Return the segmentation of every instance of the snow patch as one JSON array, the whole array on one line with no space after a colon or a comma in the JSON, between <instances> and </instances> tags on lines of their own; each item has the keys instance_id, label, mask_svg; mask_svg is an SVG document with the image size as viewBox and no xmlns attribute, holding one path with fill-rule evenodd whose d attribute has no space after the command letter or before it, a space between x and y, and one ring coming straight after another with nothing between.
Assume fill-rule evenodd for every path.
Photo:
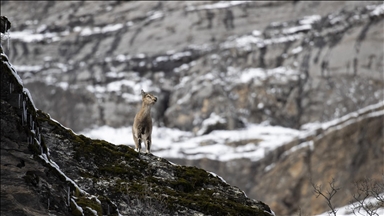
<instances>
[{"instance_id":1,"label":"snow patch","mask_svg":"<svg viewBox=\"0 0 384 216\"><path fill-rule=\"evenodd\" d=\"M150 21L162 18L164 16L163 12L159 11L151 11L147 13L148 17L147 17L146 21Z\"/></svg>"},{"instance_id":2,"label":"snow patch","mask_svg":"<svg viewBox=\"0 0 384 216\"><path fill-rule=\"evenodd\" d=\"M321 20L321 16L319 15L314 15L310 16L306 16L298 22L300 23L298 24L305 25L310 25Z\"/></svg>"},{"instance_id":3,"label":"snow patch","mask_svg":"<svg viewBox=\"0 0 384 216\"><path fill-rule=\"evenodd\" d=\"M191 67L190 64L182 64L181 66L173 69L174 72L176 73L180 73L181 71L185 71L189 69Z\"/></svg>"},{"instance_id":4,"label":"snow patch","mask_svg":"<svg viewBox=\"0 0 384 216\"><path fill-rule=\"evenodd\" d=\"M273 163L269 165L264 168L264 171L267 172L268 172L275 167L275 165L277 164Z\"/></svg>"},{"instance_id":5,"label":"snow patch","mask_svg":"<svg viewBox=\"0 0 384 216\"><path fill-rule=\"evenodd\" d=\"M242 158L247 158L253 161L258 161L271 151L296 139L300 139L315 134L318 129L327 129L331 127L337 129L346 126L342 124L350 124L357 121L362 118L367 118L377 116L384 116L384 101L377 104L371 105L360 110L329 122L321 123L311 123L305 125L299 130L277 126L271 126L265 123L259 124L247 124L245 128L236 130L216 130L206 135L196 136L191 132L162 127L153 126L152 141L153 141L152 152L159 157L170 158L181 158L193 160L197 159L206 158L214 160L225 161ZM134 146L132 135L132 127L125 127L116 129L108 126L103 126L94 129L86 130L80 133L95 139L102 139L112 143L125 145ZM293 147L285 153L287 155L302 148L314 149L314 141L308 141ZM244 143L241 145L228 145L231 143ZM273 167L273 164L265 170L267 171Z\"/></svg>"},{"instance_id":6,"label":"snow patch","mask_svg":"<svg viewBox=\"0 0 384 216\"><path fill-rule=\"evenodd\" d=\"M250 2L254 2L252 1L222 1L212 4L208 4L195 7L196 6L190 6L186 7L185 11L191 11L204 10L209 9L207 10L218 9L228 8L230 7L239 5L244 4Z\"/></svg>"},{"instance_id":7,"label":"snow patch","mask_svg":"<svg viewBox=\"0 0 384 216\"><path fill-rule=\"evenodd\" d=\"M12 32L12 37L10 38L22 41L27 43L36 42L37 42L58 37L58 34L56 33L48 33L50 32L44 33L35 33L31 30L26 30L22 31L16 31Z\"/></svg>"},{"instance_id":8,"label":"snow patch","mask_svg":"<svg viewBox=\"0 0 384 216\"><path fill-rule=\"evenodd\" d=\"M124 27L124 24L120 23L116 23L118 24L110 24L103 27L91 27L85 26L87 27L82 27L76 26L74 29L75 32L79 32L80 36L88 36L98 34L104 34L110 32L118 31L120 29Z\"/></svg>"},{"instance_id":9,"label":"snow patch","mask_svg":"<svg viewBox=\"0 0 384 216\"><path fill-rule=\"evenodd\" d=\"M267 79L268 78L273 77L281 81L286 82L288 79L293 80L297 79L297 74L298 76L299 72L286 67L280 67L272 69L254 68L248 68L241 72L237 72L236 70L232 70L228 72L232 75L236 74L240 74L240 76L238 80L238 82L243 83L247 83L251 81L263 81Z\"/></svg>"},{"instance_id":10,"label":"snow patch","mask_svg":"<svg viewBox=\"0 0 384 216\"><path fill-rule=\"evenodd\" d=\"M44 66L38 65L15 65L13 66L17 71L22 72L36 72L40 71L43 67Z\"/></svg>"},{"instance_id":11,"label":"snow patch","mask_svg":"<svg viewBox=\"0 0 384 216\"><path fill-rule=\"evenodd\" d=\"M370 14L370 16L380 16L384 14L384 3L378 6L375 6L374 9ZM368 6L367 7L368 9Z\"/></svg>"},{"instance_id":12,"label":"snow patch","mask_svg":"<svg viewBox=\"0 0 384 216\"><path fill-rule=\"evenodd\" d=\"M353 213L353 208L354 210L359 213L356 215L369 215L367 211L366 213L362 208L359 212L357 208L356 210L354 206L360 206L358 202L354 202L356 203L351 204L341 207L335 209L335 210L337 213L337 215L350 216L354 216L357 214ZM377 199L373 197L370 197L366 199L365 204L368 204L379 205L380 203ZM375 215L384 215L384 207L381 207L377 209L376 214L372 214ZM330 215L329 212L325 212L323 213L316 216L326 216ZM380 194L379 196L382 198L384 198L384 193Z\"/></svg>"},{"instance_id":13,"label":"snow patch","mask_svg":"<svg viewBox=\"0 0 384 216\"><path fill-rule=\"evenodd\" d=\"M283 29L283 33L286 34L293 34L298 32L310 30L312 27L311 25L307 24L305 25L297 26L285 29Z\"/></svg>"},{"instance_id":14,"label":"snow patch","mask_svg":"<svg viewBox=\"0 0 384 216\"><path fill-rule=\"evenodd\" d=\"M227 182L220 176L213 172L207 171L209 173L213 176L218 178L223 182L227 184Z\"/></svg>"},{"instance_id":15,"label":"snow patch","mask_svg":"<svg viewBox=\"0 0 384 216\"><path fill-rule=\"evenodd\" d=\"M72 204L73 202L75 206L78 211L83 215L84 215L83 209L79 206L73 198L71 198Z\"/></svg>"},{"instance_id":16,"label":"snow patch","mask_svg":"<svg viewBox=\"0 0 384 216\"><path fill-rule=\"evenodd\" d=\"M304 142L289 149L288 151L284 152L282 156L284 157L290 155L288 154L293 154L291 153L295 152L300 149L309 147L309 148L312 152L314 148L314 142L313 140L309 140L311 141Z\"/></svg>"},{"instance_id":17,"label":"snow patch","mask_svg":"<svg viewBox=\"0 0 384 216\"><path fill-rule=\"evenodd\" d=\"M294 48L291 52L292 54L296 54L301 52L303 50L302 46L301 46Z\"/></svg>"},{"instance_id":18,"label":"snow patch","mask_svg":"<svg viewBox=\"0 0 384 216\"><path fill-rule=\"evenodd\" d=\"M115 59L120 62L124 62L130 60L131 58L128 54L127 56L125 55L119 54L121 55L116 56L116 58Z\"/></svg>"},{"instance_id":19,"label":"snow patch","mask_svg":"<svg viewBox=\"0 0 384 216\"><path fill-rule=\"evenodd\" d=\"M261 34L261 31L257 30L253 30L252 33L252 35L256 37L261 36L262 32Z\"/></svg>"},{"instance_id":20,"label":"snow patch","mask_svg":"<svg viewBox=\"0 0 384 216\"><path fill-rule=\"evenodd\" d=\"M56 84L57 86L61 88L65 91L68 90L69 84L68 82L60 82Z\"/></svg>"},{"instance_id":21,"label":"snow patch","mask_svg":"<svg viewBox=\"0 0 384 216\"><path fill-rule=\"evenodd\" d=\"M97 211L87 206L86 209L87 209L92 212L92 213L94 216L98 216L98 215Z\"/></svg>"},{"instance_id":22,"label":"snow patch","mask_svg":"<svg viewBox=\"0 0 384 216\"><path fill-rule=\"evenodd\" d=\"M169 57L167 56L158 56L155 61L160 62L164 62L169 61Z\"/></svg>"},{"instance_id":23,"label":"snow patch","mask_svg":"<svg viewBox=\"0 0 384 216\"><path fill-rule=\"evenodd\" d=\"M23 93L24 91L25 95L26 93L30 101L33 106L35 111L37 111L36 105L35 104L29 91L27 88L23 88Z\"/></svg>"},{"instance_id":24,"label":"snow patch","mask_svg":"<svg viewBox=\"0 0 384 216\"><path fill-rule=\"evenodd\" d=\"M189 51L184 51L186 52L180 52L172 54L172 56L170 58L171 60L176 61L184 57L187 57L192 55L193 54Z\"/></svg>"},{"instance_id":25,"label":"snow patch","mask_svg":"<svg viewBox=\"0 0 384 216\"><path fill-rule=\"evenodd\" d=\"M336 129L339 128L344 127L358 120L358 117L362 118L367 117L374 117L383 115L384 110L381 109L384 105L384 101L381 101L381 102L367 106L355 112L350 113L343 116L324 123L316 122L308 123L301 126L301 130L314 131L319 129L326 130L327 130L333 127L338 126ZM364 113L371 113L366 116L364 116ZM379 109L378 111L374 111L378 109Z\"/></svg>"},{"instance_id":26,"label":"snow patch","mask_svg":"<svg viewBox=\"0 0 384 216\"><path fill-rule=\"evenodd\" d=\"M214 113L214 112L212 113L211 113L210 117L206 119L202 122L202 126L200 130L197 133L197 135L201 135L205 133L207 130L209 126L217 124L225 124L226 122L226 120L220 116Z\"/></svg>"},{"instance_id":27,"label":"snow patch","mask_svg":"<svg viewBox=\"0 0 384 216\"><path fill-rule=\"evenodd\" d=\"M153 141L152 152L159 157L172 158L176 158L197 159L206 158L223 161L241 158L248 158L254 161L261 159L265 154L291 140L299 135L299 131L293 129L276 126L260 125L249 124L245 129L234 130L230 131L224 130L218 130L214 131L209 134L201 136L193 136L193 133L176 129L153 127L152 140ZM127 127L115 129L108 126L104 126L97 128L83 131L81 133L94 139L102 139L112 143L134 146L132 135L131 127ZM245 146L229 146L225 143L234 142L240 142L243 140L256 140L262 140L256 144L250 143ZM215 144L201 146L200 143L210 143L214 140Z\"/></svg>"},{"instance_id":28,"label":"snow patch","mask_svg":"<svg viewBox=\"0 0 384 216\"><path fill-rule=\"evenodd\" d=\"M119 30L119 29L123 28L124 25L120 23L116 24L111 24L106 26L101 29L101 33L105 33Z\"/></svg>"},{"instance_id":29,"label":"snow patch","mask_svg":"<svg viewBox=\"0 0 384 216\"><path fill-rule=\"evenodd\" d=\"M17 80L20 85L23 86L23 84L22 80L15 69L13 68L12 64L7 61L3 61L3 63L5 63L9 69L11 71L13 75Z\"/></svg>"}]
</instances>

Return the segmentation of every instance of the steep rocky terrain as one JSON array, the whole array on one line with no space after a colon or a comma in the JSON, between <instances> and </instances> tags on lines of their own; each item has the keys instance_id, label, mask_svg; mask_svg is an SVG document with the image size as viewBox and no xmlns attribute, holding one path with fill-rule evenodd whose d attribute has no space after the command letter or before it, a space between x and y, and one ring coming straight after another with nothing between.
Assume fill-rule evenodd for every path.
<instances>
[{"instance_id":1,"label":"steep rocky terrain","mask_svg":"<svg viewBox=\"0 0 384 216\"><path fill-rule=\"evenodd\" d=\"M213 170L220 175L227 177L227 181L241 185L250 196L266 201L274 211L280 215L315 215L329 210L324 200L315 196L312 185L322 185L324 190L330 190L328 183L334 179L335 186L341 188L332 200L332 204L339 207L349 204L353 199L353 194L357 193L356 183L366 178L371 178L373 182L384 186L384 102L376 105L344 117L344 118L315 127L304 136L300 136L284 145L270 152L262 159L255 162L250 159L238 159L223 163L217 160L205 159L196 160L172 159L174 162L197 166L209 170ZM384 210L384 201L381 205Z\"/></svg>"},{"instance_id":2,"label":"steep rocky terrain","mask_svg":"<svg viewBox=\"0 0 384 216\"><path fill-rule=\"evenodd\" d=\"M327 206L312 193L311 182L326 185L332 177L343 188L335 198L337 206L346 205L353 194L353 182L367 176L378 181L383 168L383 142L384 60L384 5L382 1L269 1L125 2L121 1L81 2L31 2L1 1L1 11L12 23L11 32L2 35L2 44L27 88L35 95L36 107L47 112L61 123L79 133L88 134L101 139L107 135L103 128L114 128L119 140L113 144L132 145L130 130L134 116L140 105L140 88L153 93L160 98L154 109L155 131L154 153L179 164L194 165L217 173L246 192L250 197L268 202L277 215L305 213L311 215L327 211Z\"/></svg>"},{"instance_id":3,"label":"steep rocky terrain","mask_svg":"<svg viewBox=\"0 0 384 216\"><path fill-rule=\"evenodd\" d=\"M298 128L305 123L315 121L326 121L379 101L383 96L380 90L382 86L383 56L383 5L379 2L284 2L280 1L254 2L125 2L118 1L96 2L19 2L3 1L1 10L13 23L8 42L3 40L7 55L11 58L28 88L33 94L41 96L36 100L36 106L50 113L54 118L78 132L93 126L108 125L114 127L131 125L140 100L139 94L141 87L160 96L155 115L157 124L196 132L201 128L203 120L215 113L228 121L223 127L230 129L241 127L247 122L259 123L266 120L282 126ZM224 24L229 18L228 11L232 11L234 28Z\"/></svg>"},{"instance_id":4,"label":"steep rocky terrain","mask_svg":"<svg viewBox=\"0 0 384 216\"><path fill-rule=\"evenodd\" d=\"M174 164L164 159L148 154L139 154L129 147L113 145L103 140L92 140L82 135L78 135L51 118L48 114L36 108L28 89L24 88L22 81L1 47L1 146L1 215L126 215L257 215L274 215L265 203L248 198L243 191L226 183L222 178L213 173L194 167L187 167Z\"/></svg>"}]
</instances>

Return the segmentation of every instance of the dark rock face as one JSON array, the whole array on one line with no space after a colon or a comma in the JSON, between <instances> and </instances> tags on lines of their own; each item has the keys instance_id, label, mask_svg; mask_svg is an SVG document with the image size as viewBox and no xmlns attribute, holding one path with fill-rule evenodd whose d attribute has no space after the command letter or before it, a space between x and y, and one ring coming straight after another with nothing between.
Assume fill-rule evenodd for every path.
<instances>
[{"instance_id":1,"label":"dark rock face","mask_svg":"<svg viewBox=\"0 0 384 216\"><path fill-rule=\"evenodd\" d=\"M5 55L1 53L3 59L0 66L1 70L1 191L1 215L46 215L50 213L57 215L71 215L68 210L64 210L66 205L64 198L66 194L63 188L68 186L65 180L60 179L60 176L53 172L49 166L45 166L44 161L37 155L42 155L47 153L47 149L40 133L42 129L37 119L36 111L33 104L30 99L26 89L24 89L16 71L14 71Z\"/></svg>"},{"instance_id":2,"label":"dark rock face","mask_svg":"<svg viewBox=\"0 0 384 216\"><path fill-rule=\"evenodd\" d=\"M11 28L11 23L6 16L0 16L0 32L4 34L5 33Z\"/></svg>"},{"instance_id":3,"label":"dark rock face","mask_svg":"<svg viewBox=\"0 0 384 216\"><path fill-rule=\"evenodd\" d=\"M35 108L28 90L24 88L19 76L8 61L2 60L0 65L1 71L1 113L0 117L1 129L1 215L160 215L192 215L196 214L213 215L272 215L271 211L266 204L249 198L238 188L229 185L216 175L195 167L188 167L172 164L167 160L150 155L136 153L132 148L125 146L116 146L101 140L92 140L82 135L78 135L54 120L46 113ZM8 59L2 52L2 59Z\"/></svg>"}]
</instances>

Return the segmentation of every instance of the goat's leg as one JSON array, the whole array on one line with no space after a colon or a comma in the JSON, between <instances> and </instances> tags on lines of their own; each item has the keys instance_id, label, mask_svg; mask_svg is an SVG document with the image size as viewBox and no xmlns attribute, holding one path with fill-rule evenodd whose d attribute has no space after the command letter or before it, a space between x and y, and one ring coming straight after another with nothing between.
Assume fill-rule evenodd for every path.
<instances>
[{"instance_id":1,"label":"goat's leg","mask_svg":"<svg viewBox=\"0 0 384 216\"><path fill-rule=\"evenodd\" d=\"M137 137L134 135L133 134L133 138L135 143L135 150L136 152L140 152L141 148L141 139Z\"/></svg>"},{"instance_id":2,"label":"goat's leg","mask_svg":"<svg viewBox=\"0 0 384 216\"><path fill-rule=\"evenodd\" d=\"M151 136L149 136L146 141L146 153L150 154L148 153L150 153L151 143Z\"/></svg>"}]
</instances>

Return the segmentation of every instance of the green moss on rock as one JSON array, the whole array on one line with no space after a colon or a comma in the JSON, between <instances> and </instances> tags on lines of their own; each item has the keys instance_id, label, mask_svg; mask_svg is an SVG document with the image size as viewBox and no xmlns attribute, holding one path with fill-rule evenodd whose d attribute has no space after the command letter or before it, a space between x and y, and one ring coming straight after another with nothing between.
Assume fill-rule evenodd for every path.
<instances>
[{"instance_id":1,"label":"green moss on rock","mask_svg":"<svg viewBox=\"0 0 384 216\"><path fill-rule=\"evenodd\" d=\"M93 210L97 211L97 215L100 216L104 215L103 214L101 205L97 202L95 198L92 198L90 199L86 197L79 197L76 202L77 202L78 205L82 207L85 214L85 215L92 215L89 209L87 209L87 207ZM88 214L87 213L86 211L88 211Z\"/></svg>"}]
</instances>

